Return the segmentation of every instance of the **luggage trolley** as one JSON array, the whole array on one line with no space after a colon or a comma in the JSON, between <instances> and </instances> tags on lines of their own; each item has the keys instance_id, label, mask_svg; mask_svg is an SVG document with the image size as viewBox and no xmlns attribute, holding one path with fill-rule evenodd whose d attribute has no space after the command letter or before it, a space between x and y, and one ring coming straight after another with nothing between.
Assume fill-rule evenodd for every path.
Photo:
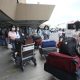
<instances>
[{"instance_id":1,"label":"luggage trolley","mask_svg":"<svg viewBox=\"0 0 80 80\"><path fill-rule=\"evenodd\" d=\"M16 61L15 61L19 66L22 71L24 71L24 65L26 61L28 61L32 60L32 61L34 64L35 67L37 65L34 52L34 43L30 43L32 44L21 45L21 48L20 53L18 53L16 57Z\"/></svg>"}]
</instances>

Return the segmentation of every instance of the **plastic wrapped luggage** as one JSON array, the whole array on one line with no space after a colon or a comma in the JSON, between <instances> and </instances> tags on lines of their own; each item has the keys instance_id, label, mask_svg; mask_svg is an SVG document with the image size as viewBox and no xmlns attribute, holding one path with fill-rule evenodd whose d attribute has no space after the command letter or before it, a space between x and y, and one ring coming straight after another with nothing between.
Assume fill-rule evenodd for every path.
<instances>
[{"instance_id":1,"label":"plastic wrapped luggage","mask_svg":"<svg viewBox=\"0 0 80 80\"><path fill-rule=\"evenodd\" d=\"M43 48L50 47L56 47L56 41L52 40L43 40L41 44L42 49Z\"/></svg>"},{"instance_id":2,"label":"plastic wrapped luggage","mask_svg":"<svg viewBox=\"0 0 80 80\"><path fill-rule=\"evenodd\" d=\"M46 64L45 62L44 68L47 72L51 73L57 77L62 79L60 80L77 80L77 78L80 78L80 58L77 56L72 57L61 53L51 52L53 53L49 53L47 59Z\"/></svg>"},{"instance_id":3,"label":"plastic wrapped luggage","mask_svg":"<svg viewBox=\"0 0 80 80\"><path fill-rule=\"evenodd\" d=\"M72 56L78 54L77 48L77 44L75 39L71 37L67 37L69 38L65 38L61 43L59 46L59 51L60 53L64 53L70 56Z\"/></svg>"},{"instance_id":4,"label":"plastic wrapped luggage","mask_svg":"<svg viewBox=\"0 0 80 80\"><path fill-rule=\"evenodd\" d=\"M40 47L39 46L39 51L41 55L47 56L48 53L53 52L57 52L56 43L54 40L43 40Z\"/></svg>"}]
</instances>

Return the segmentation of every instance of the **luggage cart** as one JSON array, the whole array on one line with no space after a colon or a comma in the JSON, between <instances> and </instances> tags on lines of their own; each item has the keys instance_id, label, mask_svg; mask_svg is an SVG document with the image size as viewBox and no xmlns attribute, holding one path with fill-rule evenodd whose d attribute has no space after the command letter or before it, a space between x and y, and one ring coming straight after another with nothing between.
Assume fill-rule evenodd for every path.
<instances>
[{"instance_id":1,"label":"luggage cart","mask_svg":"<svg viewBox=\"0 0 80 80\"><path fill-rule=\"evenodd\" d=\"M19 52L15 52L16 57L15 55L15 61L18 66L19 66L22 71L24 71L24 65L26 61L28 61L32 60L32 61L34 64L35 67L37 65L35 56L34 51L34 43L30 43L32 44L21 45L20 51Z\"/></svg>"}]
</instances>

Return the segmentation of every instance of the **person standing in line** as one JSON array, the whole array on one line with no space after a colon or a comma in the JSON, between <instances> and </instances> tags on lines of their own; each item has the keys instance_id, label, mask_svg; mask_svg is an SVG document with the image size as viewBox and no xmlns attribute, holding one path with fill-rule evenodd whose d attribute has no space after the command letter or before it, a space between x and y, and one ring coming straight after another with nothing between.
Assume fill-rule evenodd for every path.
<instances>
[{"instance_id":1,"label":"person standing in line","mask_svg":"<svg viewBox=\"0 0 80 80\"><path fill-rule=\"evenodd\" d=\"M20 39L20 34L19 27L17 27L16 32L16 38L19 39Z\"/></svg>"},{"instance_id":2,"label":"person standing in line","mask_svg":"<svg viewBox=\"0 0 80 80\"><path fill-rule=\"evenodd\" d=\"M16 26L13 26L11 31L8 32L8 38L9 38L12 45L12 49L15 49L15 40L17 36L16 34L15 27Z\"/></svg>"},{"instance_id":3,"label":"person standing in line","mask_svg":"<svg viewBox=\"0 0 80 80\"><path fill-rule=\"evenodd\" d=\"M49 26L45 25L43 32L44 40L49 39L50 35Z\"/></svg>"},{"instance_id":4,"label":"person standing in line","mask_svg":"<svg viewBox=\"0 0 80 80\"><path fill-rule=\"evenodd\" d=\"M59 37L59 41L63 38L64 40L65 36L65 32L64 29L60 29L60 31L58 33Z\"/></svg>"},{"instance_id":5,"label":"person standing in line","mask_svg":"<svg viewBox=\"0 0 80 80\"><path fill-rule=\"evenodd\" d=\"M37 29L37 33L41 38L42 36L42 31L40 27L38 27Z\"/></svg>"}]
</instances>

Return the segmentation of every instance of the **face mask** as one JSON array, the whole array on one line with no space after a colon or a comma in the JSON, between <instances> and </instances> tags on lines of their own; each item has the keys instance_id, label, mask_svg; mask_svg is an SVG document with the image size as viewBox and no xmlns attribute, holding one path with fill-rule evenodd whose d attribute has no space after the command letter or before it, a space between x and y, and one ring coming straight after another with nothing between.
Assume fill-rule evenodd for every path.
<instances>
[{"instance_id":1,"label":"face mask","mask_svg":"<svg viewBox=\"0 0 80 80\"><path fill-rule=\"evenodd\" d=\"M19 27L17 27L17 31L19 31Z\"/></svg>"},{"instance_id":2,"label":"face mask","mask_svg":"<svg viewBox=\"0 0 80 80\"><path fill-rule=\"evenodd\" d=\"M12 31L15 31L15 28L12 28Z\"/></svg>"}]
</instances>

